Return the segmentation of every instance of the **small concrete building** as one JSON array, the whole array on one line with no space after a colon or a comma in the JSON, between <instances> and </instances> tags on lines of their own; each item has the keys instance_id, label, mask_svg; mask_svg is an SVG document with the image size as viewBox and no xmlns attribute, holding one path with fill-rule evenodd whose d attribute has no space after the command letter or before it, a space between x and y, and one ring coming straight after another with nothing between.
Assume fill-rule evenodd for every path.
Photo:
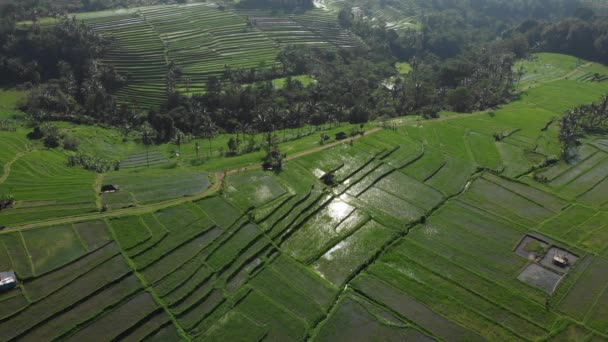
<instances>
[{"instance_id":1,"label":"small concrete building","mask_svg":"<svg viewBox=\"0 0 608 342\"><path fill-rule=\"evenodd\" d=\"M106 184L108 185L103 185L101 188L101 193L113 193L119 191L119 187L116 185L110 184Z\"/></svg>"},{"instance_id":2,"label":"small concrete building","mask_svg":"<svg viewBox=\"0 0 608 342\"><path fill-rule=\"evenodd\" d=\"M0 272L0 292L6 291L16 287L17 283L17 278L14 272L10 271L8 272Z\"/></svg>"}]
</instances>

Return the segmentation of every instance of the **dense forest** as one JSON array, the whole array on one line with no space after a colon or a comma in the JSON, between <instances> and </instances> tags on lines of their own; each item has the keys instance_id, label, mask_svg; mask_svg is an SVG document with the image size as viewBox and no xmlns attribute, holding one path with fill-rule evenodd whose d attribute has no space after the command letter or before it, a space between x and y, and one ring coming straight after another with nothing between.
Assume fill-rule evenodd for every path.
<instances>
[{"instance_id":1,"label":"dense forest","mask_svg":"<svg viewBox=\"0 0 608 342\"><path fill-rule=\"evenodd\" d=\"M277 58L281 67L236 70L227 68L223 76L209 79L206 93L190 96L181 95L175 86L182 72L170 66L167 77L168 101L158 109L116 105L113 94L127 81L127 77L98 62L110 42L73 18L63 17L50 27L42 28L36 21L26 28L16 26L17 19L72 10L66 7L53 13L51 2L32 0L4 7L0 24L0 71L3 85L32 89L24 108L34 121L57 120L93 123L98 122L131 129L151 130L157 142L168 141L180 132L201 136L217 131L238 132L271 132L277 129L346 121L360 123L373 119L415 114L433 117L441 110L464 112L492 108L511 100L518 75L513 70L514 62L532 52L545 51L569 53L584 58L604 61L608 55L608 28L603 17L577 1L559 0L502 1L496 0L418 1L420 29L410 29L398 32L377 21L356 14L352 7L344 7L337 15L340 25L357 35L362 41L361 46L338 50L285 46ZM133 5L127 0L82 1L80 11ZM410 63L412 71L400 76L394 64L401 61ZM287 8L305 8L311 5L307 0L280 3ZM307 85L289 77L303 74L310 75L315 80ZM244 2L241 6L277 6L273 1ZM273 87L271 80L278 77L288 77L283 88ZM381 6L391 5L391 0L380 2ZM356 3L365 10L367 2Z\"/></svg>"}]
</instances>

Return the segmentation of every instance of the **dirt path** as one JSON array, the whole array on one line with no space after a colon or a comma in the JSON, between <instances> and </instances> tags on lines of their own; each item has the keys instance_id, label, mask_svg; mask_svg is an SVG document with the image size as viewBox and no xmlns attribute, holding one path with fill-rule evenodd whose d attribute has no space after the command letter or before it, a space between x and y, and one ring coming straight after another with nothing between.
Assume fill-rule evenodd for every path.
<instances>
[{"instance_id":1,"label":"dirt path","mask_svg":"<svg viewBox=\"0 0 608 342\"><path fill-rule=\"evenodd\" d=\"M75 216L60 218L43 220L22 225L12 226L3 231L23 230L53 225L66 224L90 220L122 216L142 214L153 212L164 208L198 200L216 193L221 189L223 180L226 175L234 174L240 172L261 169L261 165L255 165L244 167L214 173L215 180L211 186L204 191L198 194L165 201L152 204L120 209L116 209L105 212L96 212ZM334 147L376 132L381 130L381 127L376 127L366 131L363 136L357 136L351 139L347 139L320 146L288 156L285 160L287 161ZM5 174L7 167L10 171L10 165L5 166ZM0 183L4 180L0 177Z\"/></svg>"},{"instance_id":2,"label":"dirt path","mask_svg":"<svg viewBox=\"0 0 608 342\"><path fill-rule=\"evenodd\" d=\"M13 159L11 160L4 166L3 173L0 177L0 184L4 183L8 177L10 173L13 164L22 157L31 152L32 151L23 151L18 153L17 153Z\"/></svg>"}]
</instances>

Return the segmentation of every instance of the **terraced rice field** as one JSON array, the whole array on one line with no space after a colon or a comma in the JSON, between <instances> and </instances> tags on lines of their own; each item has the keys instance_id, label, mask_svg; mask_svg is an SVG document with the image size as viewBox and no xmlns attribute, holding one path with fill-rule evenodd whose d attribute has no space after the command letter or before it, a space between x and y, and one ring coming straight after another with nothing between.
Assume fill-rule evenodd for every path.
<instances>
[{"instance_id":1,"label":"terraced rice field","mask_svg":"<svg viewBox=\"0 0 608 342\"><path fill-rule=\"evenodd\" d=\"M0 234L0 269L14 269L21 280L17 288L0 295L0 331L7 339L38 340L42 338L77 340L103 333L116 340L322 340L446 340L469 341L608 340L606 309L608 302L608 242L605 137L588 137L574 161L538 169L538 164L555 153L556 125L543 129L566 105L587 102L608 89L607 83L557 79L529 89L521 100L489 113L478 113L382 130L358 139L288 161L280 174L255 170L226 173L216 194L142 212L136 207L98 218L17 230L9 228ZM102 180L123 183L135 199L183 196L182 190L201 184L201 175L160 168L145 171L137 170L107 174ZM148 194L137 178L138 173L177 188ZM561 268L551 261L555 255L567 255L570 265ZM556 82L563 86L559 101L550 101ZM18 184L18 176L28 169L24 164L6 183ZM502 142L493 140L494 132L508 132ZM63 184L68 175L46 177ZM320 181L331 173L333 185Z\"/></svg>"},{"instance_id":2,"label":"terraced rice field","mask_svg":"<svg viewBox=\"0 0 608 342\"><path fill-rule=\"evenodd\" d=\"M360 42L351 34L339 27L333 14L318 9L299 15L279 16L261 11L244 11L220 10L216 4L197 4L143 7L113 14L91 16L84 14L78 15L96 31L111 39L111 49L103 59L103 63L114 66L129 79L126 86L117 93L120 102L147 107L160 105L166 97L166 77L171 64L180 69L182 76L176 88L184 93L204 92L207 80L212 76L222 77L226 68L267 68L276 64L276 56L282 46L289 44L303 44L329 48L357 46Z\"/></svg>"}]
</instances>

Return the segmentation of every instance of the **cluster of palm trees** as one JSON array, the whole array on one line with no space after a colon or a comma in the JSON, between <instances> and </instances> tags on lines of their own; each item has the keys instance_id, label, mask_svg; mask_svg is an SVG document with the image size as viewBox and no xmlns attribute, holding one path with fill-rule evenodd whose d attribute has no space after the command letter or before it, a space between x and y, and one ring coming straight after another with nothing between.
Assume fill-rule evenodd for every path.
<instances>
[{"instance_id":1,"label":"cluster of palm trees","mask_svg":"<svg viewBox=\"0 0 608 342\"><path fill-rule=\"evenodd\" d=\"M117 161L113 161L103 158L94 157L87 154L82 154L81 153L77 154L68 156L68 166L74 167L76 166L80 166L87 170L94 171L98 173L105 173L113 169L117 171L120 167L120 163Z\"/></svg>"},{"instance_id":2,"label":"cluster of palm trees","mask_svg":"<svg viewBox=\"0 0 608 342\"><path fill-rule=\"evenodd\" d=\"M559 138L562 148L562 158L566 160L570 158L575 148L580 144L579 140L587 133L600 133L605 132L608 128L608 96L603 96L599 102L580 106L568 111L561 119L559 124L560 128Z\"/></svg>"}]
</instances>

